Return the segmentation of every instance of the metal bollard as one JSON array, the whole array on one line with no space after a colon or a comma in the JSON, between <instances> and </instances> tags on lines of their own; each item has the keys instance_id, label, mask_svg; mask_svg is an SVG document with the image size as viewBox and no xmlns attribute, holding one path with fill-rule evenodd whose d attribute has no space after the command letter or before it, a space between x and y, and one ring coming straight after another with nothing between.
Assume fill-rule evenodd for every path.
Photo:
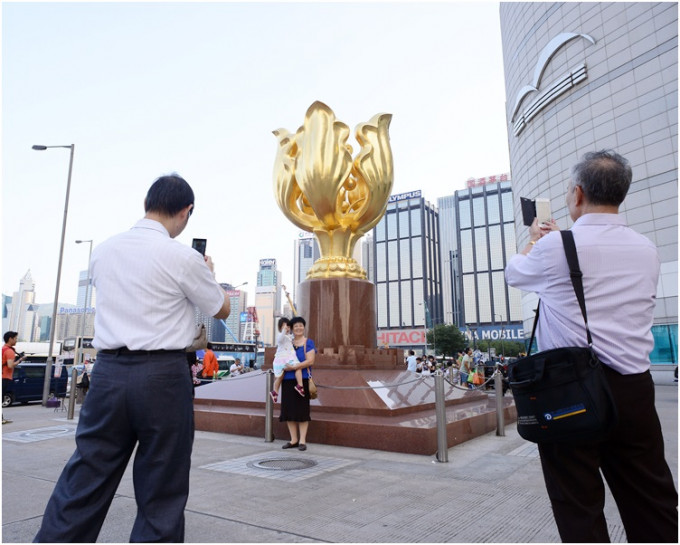
<instances>
[{"instance_id":1,"label":"metal bollard","mask_svg":"<svg viewBox=\"0 0 680 545\"><path fill-rule=\"evenodd\" d=\"M435 386L435 400L437 431L437 443L438 447L437 454L437 460L440 462L448 462L448 448L447 441L445 396L444 389L444 378L441 371L437 371L434 376Z\"/></svg>"},{"instance_id":2,"label":"metal bollard","mask_svg":"<svg viewBox=\"0 0 680 545\"><path fill-rule=\"evenodd\" d=\"M72 369L71 378L71 389L69 395L69 405L67 417L70 420L74 418L75 400L76 395L77 377L77 371L74 365Z\"/></svg>"},{"instance_id":3,"label":"metal bollard","mask_svg":"<svg viewBox=\"0 0 680 545\"><path fill-rule=\"evenodd\" d=\"M273 400L269 394L273 388L274 376L272 370L268 370L266 373L266 386L265 423L265 442L274 442L273 423Z\"/></svg>"},{"instance_id":4,"label":"metal bollard","mask_svg":"<svg viewBox=\"0 0 680 545\"><path fill-rule=\"evenodd\" d=\"M494 377L494 385L496 396L496 414L497 426L496 435L504 437L505 433L503 399L503 382L502 384L503 376L499 368L497 368Z\"/></svg>"}]
</instances>

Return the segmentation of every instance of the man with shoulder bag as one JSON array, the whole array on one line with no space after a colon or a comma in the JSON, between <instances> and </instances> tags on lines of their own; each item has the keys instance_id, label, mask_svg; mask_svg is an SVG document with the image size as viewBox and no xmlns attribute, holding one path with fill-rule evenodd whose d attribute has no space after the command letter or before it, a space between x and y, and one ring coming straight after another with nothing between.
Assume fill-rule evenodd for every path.
<instances>
[{"instance_id":1,"label":"man with shoulder bag","mask_svg":"<svg viewBox=\"0 0 680 545\"><path fill-rule=\"evenodd\" d=\"M664 455L664 441L654 402L654 384L651 376L649 355L654 343L651 331L660 264L656 248L650 240L628 228L618 210L630 187L632 172L627 160L612 151L590 152L574 167L565 200L573 224L570 237L563 237L553 221L539 226L536 219L530 228L530 241L523 250L509 260L505 273L507 284L539 295L536 337L540 353L526 358L524 362L540 360L550 369L550 354L590 350L594 357L585 366L603 381L603 398L614 406L601 434L577 440L537 440L545 481L559 533L564 542L610 542L603 510L605 499L601 471L615 499L629 542L678 542L677 490ZM576 422L593 409L575 405L553 418ZM514 392L533 380L529 378L511 384ZM570 245L572 254L568 263L566 252ZM524 364L519 359L515 372ZM550 428L549 421L542 428Z\"/></svg>"}]
</instances>

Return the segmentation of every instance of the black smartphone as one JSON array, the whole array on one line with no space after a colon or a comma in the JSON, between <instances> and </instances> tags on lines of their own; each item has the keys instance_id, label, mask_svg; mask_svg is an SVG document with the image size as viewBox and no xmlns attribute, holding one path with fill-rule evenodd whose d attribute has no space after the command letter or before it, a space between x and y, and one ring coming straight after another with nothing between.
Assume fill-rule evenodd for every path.
<instances>
[{"instance_id":1,"label":"black smartphone","mask_svg":"<svg viewBox=\"0 0 680 545\"><path fill-rule=\"evenodd\" d=\"M192 241L192 248L194 249L203 255L205 255L206 247L206 239L198 238L194 238Z\"/></svg>"}]
</instances>

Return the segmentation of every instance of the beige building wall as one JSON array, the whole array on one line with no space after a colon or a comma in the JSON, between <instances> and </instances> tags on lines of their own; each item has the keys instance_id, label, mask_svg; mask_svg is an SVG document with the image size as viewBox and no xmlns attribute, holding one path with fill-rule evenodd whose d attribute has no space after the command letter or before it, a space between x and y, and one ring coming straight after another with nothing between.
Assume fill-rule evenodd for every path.
<instances>
[{"instance_id":1,"label":"beige building wall","mask_svg":"<svg viewBox=\"0 0 680 545\"><path fill-rule=\"evenodd\" d=\"M565 194L571 168L586 152L610 148L626 157L631 163L634 180L621 210L629 225L657 245L662 263L655 316L656 324L677 324L678 314L678 175L678 112L677 108L678 46L677 3L530 3L501 3L500 9L506 92L507 125L517 230L517 244L520 249L527 243L528 232L521 219L520 197L544 197L550 199L553 215L562 229L572 227L565 203ZM533 315L535 295L525 293L523 300L525 328Z\"/></svg>"}]
</instances>

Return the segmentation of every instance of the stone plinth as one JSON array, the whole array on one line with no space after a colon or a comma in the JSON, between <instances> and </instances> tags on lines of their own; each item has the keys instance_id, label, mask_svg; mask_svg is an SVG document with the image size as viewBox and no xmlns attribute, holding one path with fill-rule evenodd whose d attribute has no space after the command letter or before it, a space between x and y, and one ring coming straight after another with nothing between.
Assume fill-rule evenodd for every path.
<instances>
[{"instance_id":1,"label":"stone plinth","mask_svg":"<svg viewBox=\"0 0 680 545\"><path fill-rule=\"evenodd\" d=\"M375 349L376 342L375 287L370 281L346 278L330 278L328 279L308 279L299 284L297 299L298 312L307 322L307 336L315 341L320 353L326 348L335 348L343 346L362 346L367 349Z\"/></svg>"},{"instance_id":2,"label":"stone plinth","mask_svg":"<svg viewBox=\"0 0 680 545\"><path fill-rule=\"evenodd\" d=\"M322 368L315 365L314 377L319 389L319 397L311 402L311 421L309 429L308 442L426 455L434 455L437 450L434 377L420 377L407 371L376 369L358 370L354 369ZM265 437L266 373L252 372L241 376L230 378L196 388L194 411L197 430ZM445 383L447 430L447 443L450 447L496 429L496 405L494 392L464 391ZM277 403L274 407L274 434L276 439L288 439L287 424L277 421L281 406ZM503 399L503 409L506 424L516 420L516 412L511 396L507 394Z\"/></svg>"}]
</instances>

